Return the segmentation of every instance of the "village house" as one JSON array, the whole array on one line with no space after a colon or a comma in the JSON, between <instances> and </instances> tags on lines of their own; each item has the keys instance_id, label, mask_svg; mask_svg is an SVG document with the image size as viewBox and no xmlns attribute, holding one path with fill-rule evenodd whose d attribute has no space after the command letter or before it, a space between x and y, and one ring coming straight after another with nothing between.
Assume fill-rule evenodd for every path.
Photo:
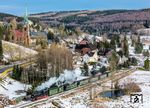
<instances>
[{"instance_id":1,"label":"village house","mask_svg":"<svg viewBox=\"0 0 150 108\"><path fill-rule=\"evenodd\" d=\"M80 44L76 44L75 49L75 51L81 53L82 56L92 51L97 49L97 46L95 45L90 42L89 41L87 38L83 38L79 43Z\"/></svg>"},{"instance_id":2,"label":"village house","mask_svg":"<svg viewBox=\"0 0 150 108\"><path fill-rule=\"evenodd\" d=\"M47 41L47 33L45 32L36 32L32 31L31 33L30 31L30 36L31 34L30 39L30 45L32 46L36 46L37 42L41 41L39 40L43 41Z\"/></svg>"},{"instance_id":3,"label":"village house","mask_svg":"<svg viewBox=\"0 0 150 108\"><path fill-rule=\"evenodd\" d=\"M82 57L82 61L85 63L95 63L99 60L99 56L97 54L97 50L93 50L95 51L92 51L86 54Z\"/></svg>"},{"instance_id":4,"label":"village house","mask_svg":"<svg viewBox=\"0 0 150 108\"><path fill-rule=\"evenodd\" d=\"M85 55L87 53L91 51L91 49L89 45L89 41L85 38L83 40L78 43L80 44L76 44L75 51L81 53L81 55Z\"/></svg>"}]
</instances>

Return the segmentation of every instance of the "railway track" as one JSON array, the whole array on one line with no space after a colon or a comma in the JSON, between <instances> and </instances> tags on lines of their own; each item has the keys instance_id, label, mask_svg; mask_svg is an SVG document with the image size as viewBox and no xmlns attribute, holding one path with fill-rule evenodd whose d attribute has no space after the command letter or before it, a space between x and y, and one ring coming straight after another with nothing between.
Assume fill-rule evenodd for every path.
<instances>
[{"instance_id":1,"label":"railway track","mask_svg":"<svg viewBox=\"0 0 150 108\"><path fill-rule=\"evenodd\" d=\"M94 86L98 86L96 85L101 84L107 82L111 80L111 77L108 77L106 78L105 79L90 83L86 85L84 85L80 87L74 88L76 89L71 90L56 94L56 95L49 96L49 97L44 99L38 100L34 102L30 102L19 104L13 107L10 108L31 108L38 105L44 104L52 100L53 98L67 95L67 94L79 92L79 91L88 89ZM113 78L114 77L117 79L113 79L113 81L116 80L118 80L118 78L120 79L129 75L135 71L136 71L136 68L132 68L134 69L130 69L122 72L115 72L117 73L113 74Z\"/></svg>"}]
</instances>

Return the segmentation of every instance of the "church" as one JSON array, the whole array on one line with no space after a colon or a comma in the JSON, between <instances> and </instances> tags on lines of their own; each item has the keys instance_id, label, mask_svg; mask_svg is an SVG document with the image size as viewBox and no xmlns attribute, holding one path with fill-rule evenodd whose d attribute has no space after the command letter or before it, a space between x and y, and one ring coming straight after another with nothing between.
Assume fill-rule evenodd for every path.
<instances>
[{"instance_id":1,"label":"church","mask_svg":"<svg viewBox=\"0 0 150 108\"><path fill-rule=\"evenodd\" d=\"M18 22L17 23L16 18L11 19L10 24L9 22L9 27L7 28L9 28L8 32L10 32L5 36L5 40L8 41L18 44L25 46L29 46L30 44L30 26L32 23L32 22L28 20L28 18L27 9L26 12L24 16L24 20L22 22ZM20 29L19 27L18 29L18 25L21 25Z\"/></svg>"}]
</instances>

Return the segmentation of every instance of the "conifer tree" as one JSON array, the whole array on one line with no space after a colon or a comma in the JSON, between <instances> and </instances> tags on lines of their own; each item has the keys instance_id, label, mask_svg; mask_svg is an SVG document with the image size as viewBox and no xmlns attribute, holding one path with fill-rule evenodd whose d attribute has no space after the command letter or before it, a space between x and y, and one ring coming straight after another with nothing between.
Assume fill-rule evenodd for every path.
<instances>
[{"instance_id":1,"label":"conifer tree","mask_svg":"<svg viewBox=\"0 0 150 108\"><path fill-rule=\"evenodd\" d=\"M111 50L112 48L115 52L116 48L116 42L114 38L112 38L110 42Z\"/></svg>"},{"instance_id":2,"label":"conifer tree","mask_svg":"<svg viewBox=\"0 0 150 108\"><path fill-rule=\"evenodd\" d=\"M47 39L53 41L54 39L54 35L50 30L47 35Z\"/></svg>"},{"instance_id":3,"label":"conifer tree","mask_svg":"<svg viewBox=\"0 0 150 108\"><path fill-rule=\"evenodd\" d=\"M109 56L110 67L111 71L112 71L116 70L119 60L119 59L116 52L114 51L112 51L111 54L110 58Z\"/></svg>"},{"instance_id":4,"label":"conifer tree","mask_svg":"<svg viewBox=\"0 0 150 108\"><path fill-rule=\"evenodd\" d=\"M14 65L13 69L12 78L13 78L20 81L21 74L22 70L22 68L17 65Z\"/></svg>"},{"instance_id":5,"label":"conifer tree","mask_svg":"<svg viewBox=\"0 0 150 108\"><path fill-rule=\"evenodd\" d=\"M120 36L116 34L115 36L114 34L114 38L117 46L120 47Z\"/></svg>"},{"instance_id":6,"label":"conifer tree","mask_svg":"<svg viewBox=\"0 0 150 108\"><path fill-rule=\"evenodd\" d=\"M0 61L2 61L3 57L3 51L2 44L3 34L4 30L3 32L3 28L4 27L0 26Z\"/></svg>"},{"instance_id":7,"label":"conifer tree","mask_svg":"<svg viewBox=\"0 0 150 108\"><path fill-rule=\"evenodd\" d=\"M3 57L3 51L2 44L2 40L0 40L0 61L2 61Z\"/></svg>"},{"instance_id":8,"label":"conifer tree","mask_svg":"<svg viewBox=\"0 0 150 108\"><path fill-rule=\"evenodd\" d=\"M142 53L143 47L142 43L140 41L140 37L138 35L138 39L136 43L135 44L135 53L138 54Z\"/></svg>"},{"instance_id":9,"label":"conifer tree","mask_svg":"<svg viewBox=\"0 0 150 108\"><path fill-rule=\"evenodd\" d=\"M89 72L89 69L87 63L84 63L85 76L88 76Z\"/></svg>"},{"instance_id":10,"label":"conifer tree","mask_svg":"<svg viewBox=\"0 0 150 108\"><path fill-rule=\"evenodd\" d=\"M135 41L132 35L131 38L131 42L132 42L131 46L134 47L135 45Z\"/></svg>"},{"instance_id":11,"label":"conifer tree","mask_svg":"<svg viewBox=\"0 0 150 108\"><path fill-rule=\"evenodd\" d=\"M149 54L150 56L148 49L147 51L143 51L143 56L149 57Z\"/></svg>"},{"instance_id":12,"label":"conifer tree","mask_svg":"<svg viewBox=\"0 0 150 108\"><path fill-rule=\"evenodd\" d=\"M129 56L129 52L128 43L126 36L125 35L123 42L123 55L124 53L125 57L128 57Z\"/></svg>"},{"instance_id":13,"label":"conifer tree","mask_svg":"<svg viewBox=\"0 0 150 108\"><path fill-rule=\"evenodd\" d=\"M150 70L150 62L148 58L144 61L144 66L145 70L148 70L146 71Z\"/></svg>"}]
</instances>

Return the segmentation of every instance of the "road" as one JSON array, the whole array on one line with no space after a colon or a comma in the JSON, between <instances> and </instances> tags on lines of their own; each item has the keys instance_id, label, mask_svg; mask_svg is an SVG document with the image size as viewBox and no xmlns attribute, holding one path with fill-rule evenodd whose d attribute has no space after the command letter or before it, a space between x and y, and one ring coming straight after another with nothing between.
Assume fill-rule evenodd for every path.
<instances>
[{"instance_id":1,"label":"road","mask_svg":"<svg viewBox=\"0 0 150 108\"><path fill-rule=\"evenodd\" d=\"M33 59L32 61L26 61L15 63L11 65L5 66L7 67L0 68L0 79L2 79L6 77L9 73L10 72L13 70L13 66L16 65L21 65L22 67L27 66L33 63L34 63Z\"/></svg>"},{"instance_id":2,"label":"road","mask_svg":"<svg viewBox=\"0 0 150 108\"><path fill-rule=\"evenodd\" d=\"M39 100L32 102L30 102L22 103L12 107L10 108L32 108L32 107L40 104L44 104L49 101L53 99L52 98L61 96L68 95L70 93L79 92L79 90L84 89L88 89L96 85L104 83L112 79L110 78L112 77L107 77L109 78L106 78L102 80L97 81L83 86L75 88L76 89L71 90L56 94L57 95L50 96L47 98ZM119 76L123 77L127 76L137 70L135 69L137 68L132 68L134 69L124 70L126 71L119 72L113 75L113 78L116 78L114 77L118 78Z\"/></svg>"}]
</instances>

